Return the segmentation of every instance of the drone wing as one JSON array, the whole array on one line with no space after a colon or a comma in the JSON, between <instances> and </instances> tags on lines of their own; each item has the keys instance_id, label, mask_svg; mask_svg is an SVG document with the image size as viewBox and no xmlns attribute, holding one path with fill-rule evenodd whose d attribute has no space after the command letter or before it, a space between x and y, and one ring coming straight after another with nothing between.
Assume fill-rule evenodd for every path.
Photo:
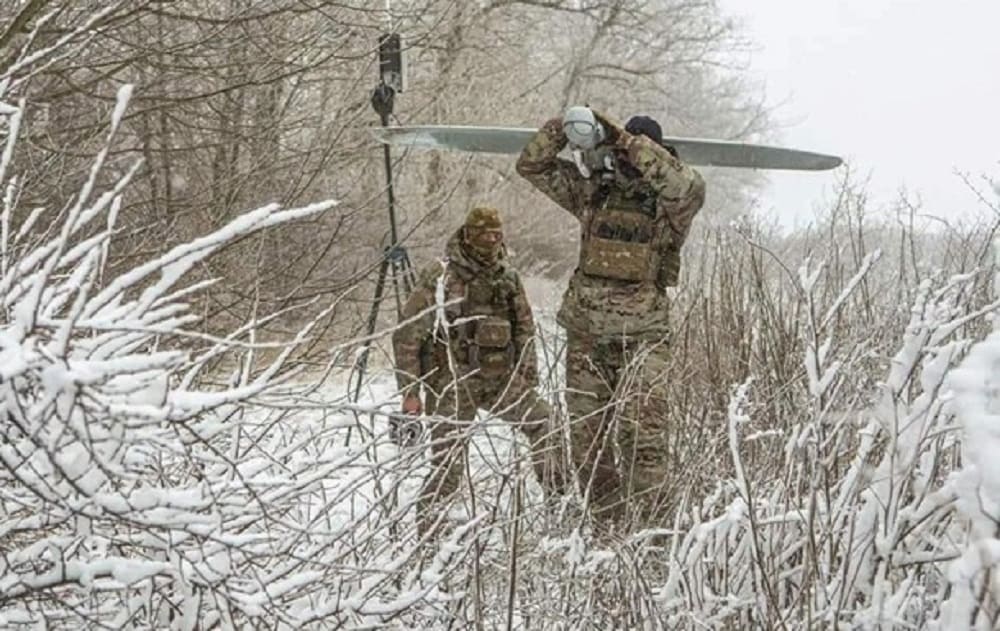
<instances>
[{"instance_id":1,"label":"drone wing","mask_svg":"<svg viewBox=\"0 0 1000 631\"><path fill-rule=\"evenodd\" d=\"M664 137L663 142L675 148L681 159L692 165L763 169L806 170L827 170L838 166L843 162L838 156L773 146L716 140L692 138ZM372 128L372 132L377 139L386 144L433 149L446 149L482 153L515 154L520 152L537 130L529 128L471 126L420 125Z\"/></svg>"}]
</instances>

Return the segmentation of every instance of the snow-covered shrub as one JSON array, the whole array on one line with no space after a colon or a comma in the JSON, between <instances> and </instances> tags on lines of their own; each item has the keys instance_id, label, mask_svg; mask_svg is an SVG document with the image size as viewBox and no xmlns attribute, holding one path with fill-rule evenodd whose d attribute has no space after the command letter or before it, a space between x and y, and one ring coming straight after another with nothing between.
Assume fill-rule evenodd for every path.
<instances>
[{"instance_id":1,"label":"snow-covered shrub","mask_svg":"<svg viewBox=\"0 0 1000 631\"><path fill-rule=\"evenodd\" d=\"M901 343L870 407L862 396L854 399L855 407L845 409L839 391L853 388L851 369L870 348L837 345L831 324L878 257L867 258L843 293L821 308L812 301L820 268L804 266L799 275L805 305L804 366L807 378L803 384L812 402L785 438L783 474L777 481L756 478L743 466L741 453L755 420L747 411L754 392L752 378L734 393L729 412L729 447L737 474L687 516L692 520L671 550L672 563L658 594L672 624L772 628L788 625L877 629L897 625L924 626L933 620L949 585L944 564L959 552L963 538L952 513L958 490L949 474L957 466L958 440L946 380L971 343L956 332L999 307L994 302L971 312L966 308L977 278L972 273L941 281L923 281ZM719 513L719 501L728 507Z\"/></svg>"},{"instance_id":2,"label":"snow-covered shrub","mask_svg":"<svg viewBox=\"0 0 1000 631\"><path fill-rule=\"evenodd\" d=\"M82 621L104 624L188 628L220 622L232 627L263 616L270 621L309 619L350 605L333 600L312 601L317 577L334 571L330 555L345 535L321 501L324 481L344 474L366 449L342 446L312 454L303 443L322 444L324 434L343 427L343 421L286 432L272 430L277 420L251 410L265 403L289 405L290 390L281 391L284 360L309 333L308 327L261 370L237 370L228 384L212 386L205 369L221 355L261 350L253 341L254 321L224 340L199 334L185 300L210 284L181 287L184 274L201 260L247 234L328 210L334 201L284 211L273 204L246 213L221 229L109 278L104 268L122 200L138 163L104 192L97 183L132 90L127 85L120 90L105 145L77 194L59 214L37 208L19 225L13 222L23 191L11 167L24 105L1 104L5 136L0 172L4 195L0 229L0 417L5 425L0 447L0 616L6 624L78 625ZM183 352L170 345L179 338L198 350Z\"/></svg>"},{"instance_id":3,"label":"snow-covered shrub","mask_svg":"<svg viewBox=\"0 0 1000 631\"><path fill-rule=\"evenodd\" d=\"M1000 624L1000 328L994 322L994 332L973 347L959 369L952 373L950 382L954 389L956 413L962 428L962 466L952 480L956 501L957 518L962 528L962 535L958 540L959 556L946 566L951 591L941 608L940 629L996 629Z\"/></svg>"}]
</instances>

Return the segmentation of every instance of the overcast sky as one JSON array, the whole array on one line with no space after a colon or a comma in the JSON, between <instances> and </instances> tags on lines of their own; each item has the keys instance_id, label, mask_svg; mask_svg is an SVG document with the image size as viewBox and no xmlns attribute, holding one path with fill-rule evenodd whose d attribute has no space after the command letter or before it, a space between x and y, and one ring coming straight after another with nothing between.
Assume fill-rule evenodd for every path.
<instances>
[{"instance_id":1,"label":"overcast sky","mask_svg":"<svg viewBox=\"0 0 1000 631\"><path fill-rule=\"evenodd\" d=\"M975 205L974 199L954 173L957 169L977 176L985 171L1000 178L1000 0L719 0L725 12L742 19L758 50L752 55L751 68L756 77L765 81L768 102L781 105L775 114L786 125L781 140L783 145L843 155L858 173L871 174L871 190L876 204L886 208L901 188L920 194L926 212L944 217ZM805 223L814 215L811 208L830 196L835 176L829 173L778 173L771 176L771 184L760 199L762 210L775 212L787 227Z\"/></svg>"}]
</instances>

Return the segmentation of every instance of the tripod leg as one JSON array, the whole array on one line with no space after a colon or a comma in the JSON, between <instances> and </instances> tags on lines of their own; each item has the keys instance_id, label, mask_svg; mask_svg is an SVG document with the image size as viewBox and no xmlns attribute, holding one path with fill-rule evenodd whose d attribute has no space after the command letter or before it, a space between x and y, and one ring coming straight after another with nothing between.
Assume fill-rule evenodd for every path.
<instances>
[{"instance_id":1,"label":"tripod leg","mask_svg":"<svg viewBox=\"0 0 1000 631\"><path fill-rule=\"evenodd\" d=\"M397 309L397 316L402 315L403 300L400 294L400 283L399 272L400 262L394 259L392 263L392 279L396 305Z\"/></svg>"},{"instance_id":2,"label":"tripod leg","mask_svg":"<svg viewBox=\"0 0 1000 631\"><path fill-rule=\"evenodd\" d=\"M412 292L416 285L416 274L408 256L408 252L405 249L402 254L402 258L401 262L403 270L403 278L406 295L408 295Z\"/></svg>"},{"instance_id":3,"label":"tripod leg","mask_svg":"<svg viewBox=\"0 0 1000 631\"><path fill-rule=\"evenodd\" d=\"M364 344L364 348L359 358L357 373L357 382L353 401L358 402L366 368L368 356L370 349L374 332L377 324L378 314L384 291L387 272L388 272L389 260L387 255L381 262L377 279L375 291L367 325L367 335Z\"/></svg>"},{"instance_id":4,"label":"tripod leg","mask_svg":"<svg viewBox=\"0 0 1000 631\"><path fill-rule=\"evenodd\" d=\"M416 284L415 273L410 262L407 251L401 247L397 247L393 249L394 254L391 261L391 267L392 277L398 315L402 314L402 305L405 298L411 294ZM402 288L402 298L400 294Z\"/></svg>"}]
</instances>

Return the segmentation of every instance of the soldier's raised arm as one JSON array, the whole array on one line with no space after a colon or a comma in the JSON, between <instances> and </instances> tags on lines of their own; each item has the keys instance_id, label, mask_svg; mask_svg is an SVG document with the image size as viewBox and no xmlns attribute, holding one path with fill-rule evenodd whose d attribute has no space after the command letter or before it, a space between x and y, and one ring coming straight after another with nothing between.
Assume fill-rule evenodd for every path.
<instances>
[{"instance_id":1,"label":"soldier's raised arm","mask_svg":"<svg viewBox=\"0 0 1000 631\"><path fill-rule=\"evenodd\" d=\"M678 247L686 238L694 218L703 205L705 197L705 183L700 173L673 155L665 148L643 135L633 135L622 130L619 145L625 153L628 163L637 169L643 178L657 192L659 208L669 223Z\"/></svg>"},{"instance_id":2,"label":"soldier's raised arm","mask_svg":"<svg viewBox=\"0 0 1000 631\"><path fill-rule=\"evenodd\" d=\"M554 118L545 123L531 139L522 151L516 163L516 172L562 207L577 216L581 215L587 181L572 162L558 158L557 154L569 143L562 129L562 119Z\"/></svg>"}]
</instances>

